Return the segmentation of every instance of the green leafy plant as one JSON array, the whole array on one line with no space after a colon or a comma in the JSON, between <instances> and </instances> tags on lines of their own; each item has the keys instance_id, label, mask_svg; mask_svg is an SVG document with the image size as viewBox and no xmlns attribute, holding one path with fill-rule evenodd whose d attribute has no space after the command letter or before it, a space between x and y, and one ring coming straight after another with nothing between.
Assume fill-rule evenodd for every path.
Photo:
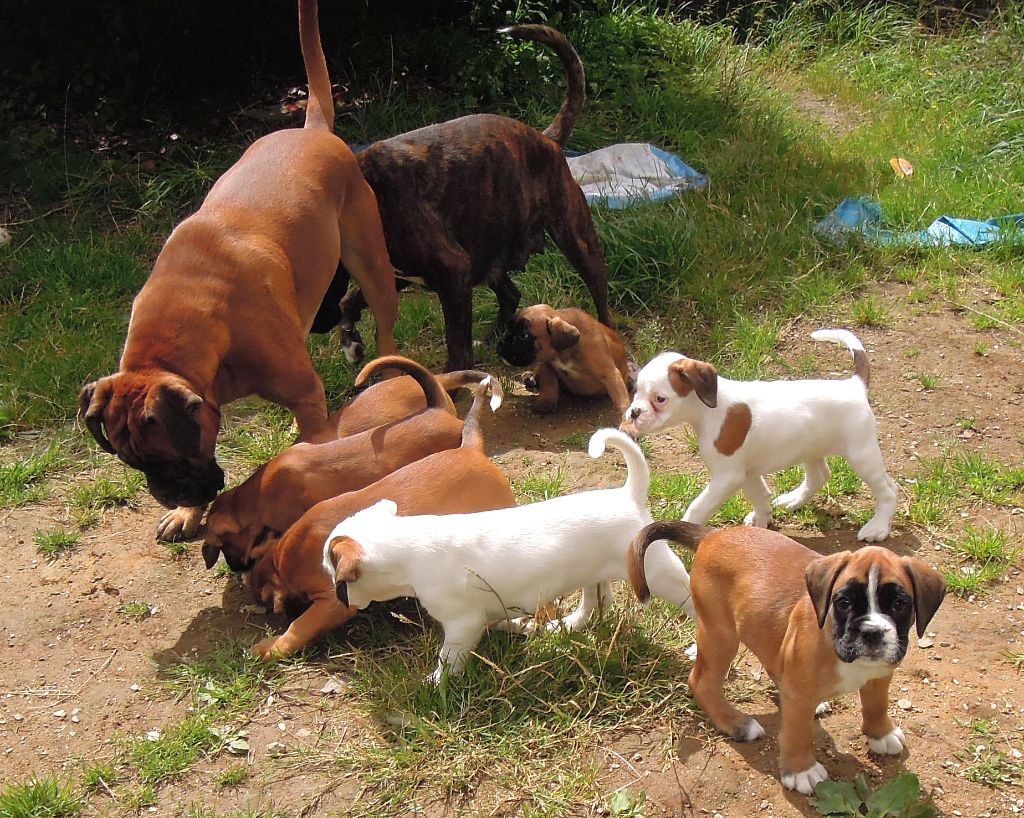
<instances>
[{"instance_id":1,"label":"green leafy plant","mask_svg":"<svg viewBox=\"0 0 1024 818\"><path fill-rule=\"evenodd\" d=\"M854 818L931 818L936 815L936 809L922 795L918 777L910 772L896 777L887 784L872 792L862 773L858 775L853 782L824 780L815 787L815 796L808 800L822 816L850 816Z\"/></svg>"}]
</instances>

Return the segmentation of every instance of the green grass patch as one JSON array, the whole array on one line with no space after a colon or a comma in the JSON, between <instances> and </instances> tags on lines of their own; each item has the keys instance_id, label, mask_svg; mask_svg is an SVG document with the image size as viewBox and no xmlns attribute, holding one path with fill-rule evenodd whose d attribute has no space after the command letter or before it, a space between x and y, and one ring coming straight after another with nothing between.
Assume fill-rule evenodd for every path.
<instances>
[{"instance_id":1,"label":"green grass patch","mask_svg":"<svg viewBox=\"0 0 1024 818\"><path fill-rule=\"evenodd\" d=\"M83 790L88 793L97 793L103 791L109 791L117 782L118 775L115 766L109 762L98 761L87 764L82 773L81 782Z\"/></svg>"},{"instance_id":2,"label":"green grass patch","mask_svg":"<svg viewBox=\"0 0 1024 818\"><path fill-rule=\"evenodd\" d=\"M498 803L515 803L524 814L564 814L601 796L598 781L600 759L593 753L602 735L628 725L632 730L652 721L688 719L693 705L685 689L687 661L680 656L692 640L692 624L681 622L673 609L659 601L642 610L622 590L615 609L580 633L546 632L527 637L494 632L484 638L462 677L446 679L438 689L423 682L434 666L440 645L438 629L397 625L392 617L360 622L350 637L356 643L363 630L386 631L384 640L376 650L341 651L335 668L352 680L354 704L373 716L377 729L368 735L353 737L302 762L327 764L355 774L365 788L363 797L352 805L353 815L390 815L437 800L454 805L472 802L474 812L485 813ZM486 778L486 793L475 789Z\"/></svg>"},{"instance_id":3,"label":"green grass patch","mask_svg":"<svg viewBox=\"0 0 1024 818\"><path fill-rule=\"evenodd\" d=\"M36 531L33 536L33 540L37 547L38 552L48 559L55 559L61 555L77 548L80 542L80 534L75 531L71 531L61 528L52 528L50 529Z\"/></svg>"},{"instance_id":4,"label":"green grass patch","mask_svg":"<svg viewBox=\"0 0 1024 818\"><path fill-rule=\"evenodd\" d=\"M922 461L915 476L907 480L912 496L908 509L908 517L912 523L931 527L940 526L947 521L951 509L959 507L965 502L988 502L1003 506L1016 506L1024 500L1024 469L1005 465L976 452L962 453L953 452L939 458Z\"/></svg>"},{"instance_id":5,"label":"green grass patch","mask_svg":"<svg viewBox=\"0 0 1024 818\"><path fill-rule=\"evenodd\" d=\"M4 463L0 464L0 508L13 507L45 498L49 490L45 479L63 465L65 461L59 450L59 445L51 445L43 449Z\"/></svg>"},{"instance_id":6,"label":"green grass patch","mask_svg":"<svg viewBox=\"0 0 1024 818\"><path fill-rule=\"evenodd\" d=\"M35 777L23 784L11 783L6 784L0 794L0 818L74 818L80 814L84 806L83 800L74 792L72 787L51 776Z\"/></svg>"},{"instance_id":7,"label":"green grass patch","mask_svg":"<svg viewBox=\"0 0 1024 818\"><path fill-rule=\"evenodd\" d=\"M76 486L70 494L69 503L72 509L91 511L100 511L118 507L137 508L139 503L138 498L139 491L145 486L145 477L143 473L135 470L124 468L117 478L102 477L92 482Z\"/></svg>"},{"instance_id":8,"label":"green grass patch","mask_svg":"<svg viewBox=\"0 0 1024 818\"><path fill-rule=\"evenodd\" d=\"M987 744L974 744L968 748L967 754L963 756L964 764L961 775L968 780L998 789L1007 786L1018 786L1024 783L1024 768L1002 751Z\"/></svg>"},{"instance_id":9,"label":"green grass patch","mask_svg":"<svg viewBox=\"0 0 1024 818\"><path fill-rule=\"evenodd\" d=\"M553 474L543 475L527 475L513 481L512 487L518 503L537 502L564 495L568 490L565 484L565 466L559 466Z\"/></svg>"},{"instance_id":10,"label":"green grass patch","mask_svg":"<svg viewBox=\"0 0 1024 818\"><path fill-rule=\"evenodd\" d=\"M139 600L125 601L118 607L117 611L128 620L139 621L146 619L153 615L156 609L147 602Z\"/></svg>"},{"instance_id":11,"label":"green grass patch","mask_svg":"<svg viewBox=\"0 0 1024 818\"><path fill-rule=\"evenodd\" d=\"M1018 549L1013 545L1010 534L1006 531L998 528L980 529L967 524L963 536L947 542L947 550L959 560L958 566L942 569L950 590L960 596L967 596L986 592L989 586L1003 578L1019 554Z\"/></svg>"}]
</instances>

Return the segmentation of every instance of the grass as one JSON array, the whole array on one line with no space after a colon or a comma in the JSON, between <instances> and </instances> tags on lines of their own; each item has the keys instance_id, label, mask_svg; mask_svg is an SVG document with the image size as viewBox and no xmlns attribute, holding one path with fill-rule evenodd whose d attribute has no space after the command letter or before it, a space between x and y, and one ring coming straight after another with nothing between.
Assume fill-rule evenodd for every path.
<instances>
[{"instance_id":1,"label":"grass","mask_svg":"<svg viewBox=\"0 0 1024 818\"><path fill-rule=\"evenodd\" d=\"M99 511L119 507L136 508L138 504L138 494L145 484L145 477L141 472L124 468L116 478L103 477L76 487L70 492L69 503L72 509L83 511Z\"/></svg>"},{"instance_id":2,"label":"grass","mask_svg":"<svg viewBox=\"0 0 1024 818\"><path fill-rule=\"evenodd\" d=\"M962 536L947 543L947 550L960 561L958 565L941 569L951 592L961 596L968 596L984 593L990 585L1002 579L1008 572L1019 553L1008 531L996 528L980 529L968 524Z\"/></svg>"},{"instance_id":3,"label":"grass","mask_svg":"<svg viewBox=\"0 0 1024 818\"><path fill-rule=\"evenodd\" d=\"M941 382L942 378L940 374L921 372L916 375L916 378L924 390L929 391L936 389Z\"/></svg>"},{"instance_id":4,"label":"grass","mask_svg":"<svg viewBox=\"0 0 1024 818\"><path fill-rule=\"evenodd\" d=\"M512 487L518 503L543 501L566 493L565 476L564 466L559 466L552 475L528 475L514 481Z\"/></svg>"},{"instance_id":5,"label":"grass","mask_svg":"<svg viewBox=\"0 0 1024 818\"><path fill-rule=\"evenodd\" d=\"M36 531L33 536L38 552L48 559L54 559L69 551L76 549L80 541L80 534L75 531L71 531L61 528L52 528L50 529Z\"/></svg>"},{"instance_id":6,"label":"grass","mask_svg":"<svg viewBox=\"0 0 1024 818\"><path fill-rule=\"evenodd\" d=\"M147 602L139 600L125 601L118 607L117 611L128 620L136 621L140 621L148 618L154 614L156 609Z\"/></svg>"},{"instance_id":7,"label":"grass","mask_svg":"<svg viewBox=\"0 0 1024 818\"><path fill-rule=\"evenodd\" d=\"M74 818L81 814L84 804L82 799L75 794L71 786L51 776L35 777L23 784L7 783L0 793L0 818Z\"/></svg>"},{"instance_id":8,"label":"grass","mask_svg":"<svg viewBox=\"0 0 1024 818\"><path fill-rule=\"evenodd\" d=\"M1007 786L1024 784L1024 769L1000 750L992 747L988 744L974 744L969 747L961 775L970 781L998 789Z\"/></svg>"},{"instance_id":9,"label":"grass","mask_svg":"<svg viewBox=\"0 0 1024 818\"><path fill-rule=\"evenodd\" d=\"M94 793L110 789L117 781L118 775L115 767L109 762L96 761L89 764L83 771L81 779L81 784L84 791L88 793Z\"/></svg>"},{"instance_id":10,"label":"grass","mask_svg":"<svg viewBox=\"0 0 1024 818\"><path fill-rule=\"evenodd\" d=\"M1024 497L1024 469L1014 466L1008 466L988 458L977 452L960 452L952 451L939 458L922 460L916 475L907 481L912 495L907 514L911 522L928 527L937 527L947 522L951 510L967 503L986 502L1001 506L1018 506Z\"/></svg>"},{"instance_id":11,"label":"grass","mask_svg":"<svg viewBox=\"0 0 1024 818\"><path fill-rule=\"evenodd\" d=\"M13 507L42 499L47 495L46 478L64 463L58 444L47 446L13 461L0 464L0 508Z\"/></svg>"}]
</instances>

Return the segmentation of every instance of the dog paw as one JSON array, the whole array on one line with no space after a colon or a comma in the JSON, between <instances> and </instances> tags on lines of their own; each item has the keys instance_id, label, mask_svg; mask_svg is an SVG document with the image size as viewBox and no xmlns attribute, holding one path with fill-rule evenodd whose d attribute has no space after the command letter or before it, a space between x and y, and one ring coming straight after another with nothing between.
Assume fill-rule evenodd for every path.
<instances>
[{"instance_id":1,"label":"dog paw","mask_svg":"<svg viewBox=\"0 0 1024 818\"><path fill-rule=\"evenodd\" d=\"M781 494L772 501L772 505L783 509L792 511L800 508L806 503L808 498L804 496L802 491L795 489L795 490Z\"/></svg>"},{"instance_id":2,"label":"dog paw","mask_svg":"<svg viewBox=\"0 0 1024 818\"><path fill-rule=\"evenodd\" d=\"M198 532L205 507L199 507L178 507L168 512L161 518L156 531L156 539L160 541L172 541L187 540L193 538Z\"/></svg>"},{"instance_id":3,"label":"dog paw","mask_svg":"<svg viewBox=\"0 0 1024 818\"><path fill-rule=\"evenodd\" d=\"M535 393L539 391L539 384L536 373L531 371L525 372L522 377L522 383L527 390Z\"/></svg>"},{"instance_id":4,"label":"dog paw","mask_svg":"<svg viewBox=\"0 0 1024 818\"><path fill-rule=\"evenodd\" d=\"M766 733L763 727L756 719L750 718L745 725L733 733L733 739L739 742L752 742L764 737Z\"/></svg>"},{"instance_id":5,"label":"dog paw","mask_svg":"<svg viewBox=\"0 0 1024 818\"><path fill-rule=\"evenodd\" d=\"M881 520L874 518L863 526L858 533L858 539L867 542L877 542L886 539L890 533L891 524L889 520Z\"/></svg>"},{"instance_id":6,"label":"dog paw","mask_svg":"<svg viewBox=\"0 0 1024 818\"><path fill-rule=\"evenodd\" d=\"M907 741L901 727L895 727L890 733L877 739L869 736L868 741L869 748L871 752L879 755L898 755L908 748Z\"/></svg>"},{"instance_id":7,"label":"dog paw","mask_svg":"<svg viewBox=\"0 0 1024 818\"><path fill-rule=\"evenodd\" d=\"M809 769L795 773L782 773L781 778L783 786L790 790L795 790L804 795L812 794L817 784L828 778L828 773L822 765L816 762Z\"/></svg>"},{"instance_id":8,"label":"dog paw","mask_svg":"<svg viewBox=\"0 0 1024 818\"><path fill-rule=\"evenodd\" d=\"M821 718L832 713L833 712L831 704L829 701L825 701L818 704L815 710L815 718Z\"/></svg>"},{"instance_id":9,"label":"dog paw","mask_svg":"<svg viewBox=\"0 0 1024 818\"><path fill-rule=\"evenodd\" d=\"M698 646L696 642L694 642L684 651L684 655L690 660L695 662L697 658L698 652Z\"/></svg>"},{"instance_id":10,"label":"dog paw","mask_svg":"<svg viewBox=\"0 0 1024 818\"><path fill-rule=\"evenodd\" d=\"M278 637L272 637L260 641L253 646L250 651L252 656L260 659L261 661L268 662L274 659L281 658L289 654L277 649Z\"/></svg>"},{"instance_id":11,"label":"dog paw","mask_svg":"<svg viewBox=\"0 0 1024 818\"><path fill-rule=\"evenodd\" d=\"M771 515L758 515L756 511L751 511L744 519L744 525L762 528L766 528L770 527L772 520Z\"/></svg>"}]
</instances>

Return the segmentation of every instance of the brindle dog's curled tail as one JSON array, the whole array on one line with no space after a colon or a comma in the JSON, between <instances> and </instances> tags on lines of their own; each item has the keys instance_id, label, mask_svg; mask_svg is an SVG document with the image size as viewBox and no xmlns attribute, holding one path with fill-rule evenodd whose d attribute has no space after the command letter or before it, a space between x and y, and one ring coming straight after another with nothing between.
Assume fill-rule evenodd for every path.
<instances>
[{"instance_id":1,"label":"brindle dog's curled tail","mask_svg":"<svg viewBox=\"0 0 1024 818\"><path fill-rule=\"evenodd\" d=\"M485 443L480 424L480 414L486 397L490 396L490 407L492 412L496 411L500 406L504 398L504 391L497 378L485 374L476 388L473 402L464 420L461 448L466 449L472 449L485 453Z\"/></svg>"},{"instance_id":2,"label":"brindle dog's curled tail","mask_svg":"<svg viewBox=\"0 0 1024 818\"><path fill-rule=\"evenodd\" d=\"M568 140L582 109L585 98L585 77L583 65L576 51L565 36L553 28L543 25L532 24L528 25L516 25L500 29L499 32L518 39L535 41L551 47L557 54L566 72L567 82L566 96L558 113L552 122L543 133L564 147Z\"/></svg>"},{"instance_id":3,"label":"brindle dog's curled tail","mask_svg":"<svg viewBox=\"0 0 1024 818\"><path fill-rule=\"evenodd\" d=\"M703 538L713 530L711 528L682 521L655 521L644 528L634 537L627 551L627 571L630 583L640 603L646 603L650 596L650 590L647 582L644 559L648 547L654 542L665 539L673 541L695 551Z\"/></svg>"},{"instance_id":4,"label":"brindle dog's curled tail","mask_svg":"<svg viewBox=\"0 0 1024 818\"><path fill-rule=\"evenodd\" d=\"M440 381L422 365L410 359L396 355L390 355L377 358L365 365L356 378L354 386L359 389L375 374L381 370L390 368L399 370L411 376L422 388L425 396L427 409L440 409L451 412L452 403Z\"/></svg>"}]
</instances>

